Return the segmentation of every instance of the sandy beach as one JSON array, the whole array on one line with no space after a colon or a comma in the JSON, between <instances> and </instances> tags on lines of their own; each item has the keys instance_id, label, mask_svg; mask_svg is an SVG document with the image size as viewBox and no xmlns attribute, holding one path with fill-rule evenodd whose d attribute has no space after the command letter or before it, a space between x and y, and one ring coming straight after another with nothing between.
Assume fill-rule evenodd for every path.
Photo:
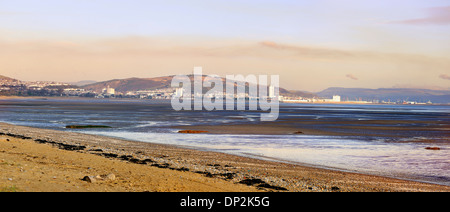
<instances>
[{"instance_id":1,"label":"sandy beach","mask_svg":"<svg viewBox=\"0 0 450 212\"><path fill-rule=\"evenodd\" d=\"M6 136L0 136L0 165L1 169L0 178L0 192L123 192L166 192L189 191L197 192L216 191L259 191L255 188L240 184L235 184L215 178L210 178L191 172L184 172L131 163L119 160L112 160L101 156L73 151L61 150L51 145L39 144L26 139L22 139ZM82 179L87 176L97 176L107 175L114 176L113 180L100 178L93 183Z\"/></svg>"},{"instance_id":2,"label":"sandy beach","mask_svg":"<svg viewBox=\"0 0 450 212\"><path fill-rule=\"evenodd\" d=\"M295 192L299 191L312 192L324 191L329 192L368 191L450 191L450 187L446 186L354 173L311 167L305 164L297 164L267 161L214 152L189 149L184 147L140 142L78 133L34 128L0 123L0 184L0 191L159 191L230 191L234 192L243 191L284 191ZM86 181L86 176L97 177L95 182ZM101 178L112 173L115 178L106 180Z\"/></svg>"}]
</instances>

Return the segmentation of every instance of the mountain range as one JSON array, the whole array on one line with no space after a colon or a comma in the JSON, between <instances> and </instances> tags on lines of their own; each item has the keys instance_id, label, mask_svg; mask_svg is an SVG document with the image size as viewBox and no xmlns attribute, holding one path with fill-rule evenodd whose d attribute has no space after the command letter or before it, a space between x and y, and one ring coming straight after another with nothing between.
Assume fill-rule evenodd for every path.
<instances>
[{"instance_id":1,"label":"mountain range","mask_svg":"<svg viewBox=\"0 0 450 212\"><path fill-rule=\"evenodd\" d=\"M108 87L115 88L116 92L126 93L130 91L145 90L152 90L170 88L173 76L164 76L166 77L144 78L137 78L117 79L85 85L80 87L88 90L92 90L96 92L101 92L104 88ZM309 98L318 97L313 93L302 91L293 91L282 88L279 89L280 95L285 96L300 96ZM187 75L192 80L193 80L193 75ZM222 78L222 82L223 82L225 86L225 78ZM203 78L207 76L204 75Z\"/></svg>"},{"instance_id":2,"label":"mountain range","mask_svg":"<svg viewBox=\"0 0 450 212\"><path fill-rule=\"evenodd\" d=\"M426 102L430 101L434 103L450 103L450 90L436 90L426 89L404 88L380 88L376 89L360 88L331 87L317 93L313 93L305 91L291 90L285 89L280 87L280 95L290 97L296 97L300 96L306 98L332 98L333 95L340 95L342 101L350 100L348 101L361 100L370 101L374 100L395 102L398 101L407 101ZM104 88L109 87L114 88L117 92L126 93L130 91L163 89L171 87L171 83L173 76L163 76L165 77L143 78L138 78L116 79L101 82L87 81L83 81L76 83L71 83L75 86L101 93ZM0 81L18 81L18 80L0 75ZM190 74L191 81L193 76ZM222 78L223 82L226 79Z\"/></svg>"},{"instance_id":3,"label":"mountain range","mask_svg":"<svg viewBox=\"0 0 450 212\"><path fill-rule=\"evenodd\" d=\"M426 89L404 88L381 88L377 89L357 88L331 87L317 93L313 93L305 91L291 90L285 89L280 87L280 95L290 97L300 96L306 98L332 98L333 95L340 95L342 100L350 100L348 101L361 100L370 101L374 100L395 102L398 101L407 101L426 102L430 101L434 103L450 103L450 90L436 90ZM166 77L144 78L139 78L117 79L85 85L83 88L99 92L101 92L103 88L109 87L114 88L119 92L125 93L129 91L162 89L171 87L170 86L173 76L164 76ZM226 81L223 77L221 81ZM193 80L192 79L192 75L188 76Z\"/></svg>"}]
</instances>

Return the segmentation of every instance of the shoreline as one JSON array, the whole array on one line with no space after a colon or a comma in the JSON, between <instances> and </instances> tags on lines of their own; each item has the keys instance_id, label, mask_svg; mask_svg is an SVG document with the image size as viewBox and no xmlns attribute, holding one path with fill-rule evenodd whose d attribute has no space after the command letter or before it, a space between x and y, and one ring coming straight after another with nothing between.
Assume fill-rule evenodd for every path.
<instances>
[{"instance_id":1,"label":"shoreline","mask_svg":"<svg viewBox=\"0 0 450 212\"><path fill-rule=\"evenodd\" d=\"M383 105L416 106L421 106L426 105L431 106L435 105L436 106L450 106L450 103L443 103L421 104L414 104L380 103L363 103L347 101L337 102L286 102L280 101L281 104L289 105L294 104L317 105ZM61 99L65 100L70 99L84 99L88 100L97 99L103 99L101 98L86 97L72 96L0 96L0 100L15 99L35 99L39 100L56 99ZM171 99L149 99L127 98L106 98L102 100L133 101L145 101L166 103L170 103Z\"/></svg>"},{"instance_id":2,"label":"shoreline","mask_svg":"<svg viewBox=\"0 0 450 212\"><path fill-rule=\"evenodd\" d=\"M272 161L215 152L190 149L172 145L140 142L102 136L36 128L0 123L0 132L2 137L10 137L39 145L48 144L68 152L75 152L87 156L94 156L104 159L123 162L129 165L155 168L159 170L175 172L175 175L190 174L203 179L216 180L231 187L240 186L245 185L245 188L255 191L344 191L446 191L450 191L450 186L426 183L408 180L404 180L386 177L312 167L306 165ZM245 191L241 187L236 191ZM196 191L187 189L181 191Z\"/></svg>"}]
</instances>

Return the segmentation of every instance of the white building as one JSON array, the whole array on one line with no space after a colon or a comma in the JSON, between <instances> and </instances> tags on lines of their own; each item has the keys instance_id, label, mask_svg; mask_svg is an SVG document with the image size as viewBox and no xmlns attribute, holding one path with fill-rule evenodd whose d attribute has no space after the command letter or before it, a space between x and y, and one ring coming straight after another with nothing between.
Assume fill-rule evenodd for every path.
<instances>
[{"instance_id":1,"label":"white building","mask_svg":"<svg viewBox=\"0 0 450 212\"><path fill-rule=\"evenodd\" d=\"M272 84L270 87L269 85L269 97L272 98L276 97L275 94L275 88Z\"/></svg>"},{"instance_id":2,"label":"white building","mask_svg":"<svg viewBox=\"0 0 450 212\"><path fill-rule=\"evenodd\" d=\"M114 88L110 88L108 85L108 87L103 89L102 92L104 94L115 95L115 89Z\"/></svg>"},{"instance_id":3,"label":"white building","mask_svg":"<svg viewBox=\"0 0 450 212\"><path fill-rule=\"evenodd\" d=\"M182 88L176 88L175 95L176 96L180 97L183 96L184 89Z\"/></svg>"},{"instance_id":4,"label":"white building","mask_svg":"<svg viewBox=\"0 0 450 212\"><path fill-rule=\"evenodd\" d=\"M341 97L338 95L333 95L333 97L332 101L335 102L340 102L341 101Z\"/></svg>"}]
</instances>

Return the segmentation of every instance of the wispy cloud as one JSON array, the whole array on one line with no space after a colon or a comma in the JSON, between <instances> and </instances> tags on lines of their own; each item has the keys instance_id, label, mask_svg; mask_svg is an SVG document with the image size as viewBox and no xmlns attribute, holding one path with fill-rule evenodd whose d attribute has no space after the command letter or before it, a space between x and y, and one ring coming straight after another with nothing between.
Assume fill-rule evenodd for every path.
<instances>
[{"instance_id":1,"label":"wispy cloud","mask_svg":"<svg viewBox=\"0 0 450 212\"><path fill-rule=\"evenodd\" d=\"M324 48L312 46L297 46L293 45L281 44L271 41L262 41L264 42L259 42L260 46L277 50L294 53L294 55L299 56L303 58L336 58L353 58L361 56L355 53L355 52L337 49L329 48Z\"/></svg>"},{"instance_id":2,"label":"wispy cloud","mask_svg":"<svg viewBox=\"0 0 450 212\"><path fill-rule=\"evenodd\" d=\"M443 79L450 80L450 76L446 74L442 74L438 76L440 77L439 78Z\"/></svg>"},{"instance_id":3,"label":"wispy cloud","mask_svg":"<svg viewBox=\"0 0 450 212\"><path fill-rule=\"evenodd\" d=\"M392 21L388 23L391 23L401 24L418 25L449 25L450 23L450 6L445 6L447 7L436 7L427 9L428 16L421 18L410 19L397 21Z\"/></svg>"},{"instance_id":4,"label":"wispy cloud","mask_svg":"<svg viewBox=\"0 0 450 212\"><path fill-rule=\"evenodd\" d=\"M354 80L358 80L358 78L352 74L347 74L346 77L351 79Z\"/></svg>"},{"instance_id":5,"label":"wispy cloud","mask_svg":"<svg viewBox=\"0 0 450 212\"><path fill-rule=\"evenodd\" d=\"M284 87L295 88L300 84L301 88L318 91L327 87L333 82L335 86L345 87L346 85L370 87L388 87L395 83L421 83L425 85L445 86L449 77L450 60L446 57L441 58L427 55L419 55L348 49L343 49L332 47L281 43L270 41L214 40L204 39L200 41L162 38L158 37L113 37L98 39L35 40L2 40L0 36L0 62L1 74L24 80L47 80L62 81L91 79L100 81L115 78L146 77L190 73L190 67L197 65L202 66L211 73L221 75L234 73L247 74L263 73L268 74L278 74L285 79Z\"/></svg>"},{"instance_id":6,"label":"wispy cloud","mask_svg":"<svg viewBox=\"0 0 450 212\"><path fill-rule=\"evenodd\" d=\"M261 45L274 48L284 48L284 46L282 45L277 44L276 42L270 41L264 41L260 42Z\"/></svg>"},{"instance_id":7,"label":"wispy cloud","mask_svg":"<svg viewBox=\"0 0 450 212\"><path fill-rule=\"evenodd\" d=\"M271 41L258 42L259 46L265 49L258 48L256 52L261 55L266 50L272 52L277 52L277 56L281 55L287 58L302 60L335 61L352 63L365 62L379 62L396 64L401 63L405 63L421 65L428 64L433 64L440 67L441 66L446 68L450 66L450 62L447 58L435 57L419 54L395 53L390 53L375 51L359 50L355 50L310 46L282 44Z\"/></svg>"}]
</instances>

